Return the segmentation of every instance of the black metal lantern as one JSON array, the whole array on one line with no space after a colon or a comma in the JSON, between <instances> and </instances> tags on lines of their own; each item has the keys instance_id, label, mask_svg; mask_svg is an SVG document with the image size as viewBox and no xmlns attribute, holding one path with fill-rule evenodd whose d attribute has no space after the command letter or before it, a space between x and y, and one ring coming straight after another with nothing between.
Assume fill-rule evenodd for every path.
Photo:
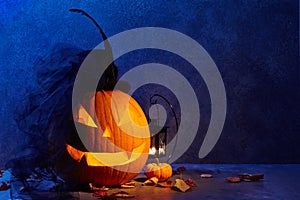
<instances>
[{"instance_id":1,"label":"black metal lantern","mask_svg":"<svg viewBox=\"0 0 300 200\"><path fill-rule=\"evenodd\" d=\"M166 149L167 141L168 127L164 126L163 127L159 126L159 125L158 121L154 120L151 120L150 127L151 138L151 142L149 151L149 155L152 156L157 157L161 157L166 155Z\"/></svg>"},{"instance_id":2,"label":"black metal lantern","mask_svg":"<svg viewBox=\"0 0 300 200\"><path fill-rule=\"evenodd\" d=\"M150 120L149 124L151 136L151 142L149 152L150 159L152 156L152 158L163 157L167 155L167 153L169 154L168 159L168 160L172 157L173 152L167 152L168 135L169 135L170 128L169 126L165 126L165 124L162 125L161 122L159 113L158 112L156 118ZM178 121L174 110L172 104L164 97L158 94L154 94L150 99L150 105L154 105L158 103L158 99L160 99L164 100L167 104L172 113L175 120L176 126L176 134L178 130ZM176 144L177 142L177 133L176 135Z\"/></svg>"}]
</instances>

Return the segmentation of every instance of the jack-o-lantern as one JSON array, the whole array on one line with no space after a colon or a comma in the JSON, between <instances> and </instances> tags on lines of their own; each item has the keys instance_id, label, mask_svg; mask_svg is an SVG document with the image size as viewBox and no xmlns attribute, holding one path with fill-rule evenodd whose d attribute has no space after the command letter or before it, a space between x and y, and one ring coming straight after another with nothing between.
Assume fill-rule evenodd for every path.
<instances>
[{"instance_id":1,"label":"jack-o-lantern","mask_svg":"<svg viewBox=\"0 0 300 200\"><path fill-rule=\"evenodd\" d=\"M147 121L144 113L137 102L130 96L120 91L98 91L94 97L88 98L83 103L79 105L78 110L74 117L75 123L77 123L77 131L81 133L80 138L85 147L76 147L75 143L66 145L67 154L60 164L60 175L68 181L69 180L73 183L91 183L99 185L112 186L123 184L133 179L142 169L148 157L148 152L150 144L150 133L147 125Z\"/></svg>"},{"instance_id":2,"label":"jack-o-lantern","mask_svg":"<svg viewBox=\"0 0 300 200\"><path fill-rule=\"evenodd\" d=\"M117 73L117 68L112 63L105 71L98 84L96 93L84 88L86 92L84 96L76 97L75 112L73 107L73 116L76 129L66 133L67 137L62 140L63 144L60 143L58 151L53 151L58 155L54 161L56 172L71 185L92 183L97 185L110 186L121 185L133 179L142 169L147 160L150 143L150 133L147 120L144 113L138 103L132 97L121 91L117 90L113 90L116 81ZM70 9L70 11L80 13L86 16L92 20L98 28L104 40L108 39L103 31L93 18L83 11L78 9ZM99 59L112 55L110 43L104 42L105 50L99 52L104 54ZM86 76L90 78L90 74Z\"/></svg>"}]
</instances>

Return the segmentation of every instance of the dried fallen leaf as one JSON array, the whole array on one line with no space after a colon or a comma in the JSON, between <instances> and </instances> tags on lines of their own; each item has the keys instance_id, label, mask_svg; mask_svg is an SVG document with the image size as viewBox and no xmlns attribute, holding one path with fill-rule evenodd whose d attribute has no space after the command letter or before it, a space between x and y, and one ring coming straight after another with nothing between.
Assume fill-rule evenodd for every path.
<instances>
[{"instance_id":1,"label":"dried fallen leaf","mask_svg":"<svg viewBox=\"0 0 300 200\"><path fill-rule=\"evenodd\" d=\"M157 185L158 187L171 188L172 186L172 182L170 179L169 181L163 182L158 183Z\"/></svg>"},{"instance_id":2,"label":"dried fallen leaf","mask_svg":"<svg viewBox=\"0 0 300 200\"><path fill-rule=\"evenodd\" d=\"M214 176L211 174L201 174L200 177L203 178L212 178Z\"/></svg>"},{"instance_id":3,"label":"dried fallen leaf","mask_svg":"<svg viewBox=\"0 0 300 200\"><path fill-rule=\"evenodd\" d=\"M191 187L196 187L196 185L194 181L190 178L189 178L184 182Z\"/></svg>"},{"instance_id":4,"label":"dried fallen leaf","mask_svg":"<svg viewBox=\"0 0 300 200\"><path fill-rule=\"evenodd\" d=\"M190 186L185 183L186 182L181 179L176 179L175 182L174 187L178 189L182 192L185 192L190 189Z\"/></svg>"},{"instance_id":5,"label":"dried fallen leaf","mask_svg":"<svg viewBox=\"0 0 300 200\"><path fill-rule=\"evenodd\" d=\"M134 198L135 196L123 191L121 191L116 193L115 193L111 195L110 196L110 197L121 198Z\"/></svg>"},{"instance_id":6,"label":"dried fallen leaf","mask_svg":"<svg viewBox=\"0 0 300 200\"><path fill-rule=\"evenodd\" d=\"M121 184L121 188L135 188L137 186L131 185L127 185L123 184L122 186Z\"/></svg>"},{"instance_id":7,"label":"dried fallen leaf","mask_svg":"<svg viewBox=\"0 0 300 200\"><path fill-rule=\"evenodd\" d=\"M131 185L136 186L136 182L134 181L130 181L132 182L125 183L125 185Z\"/></svg>"},{"instance_id":8,"label":"dried fallen leaf","mask_svg":"<svg viewBox=\"0 0 300 200\"><path fill-rule=\"evenodd\" d=\"M238 176L241 180L249 182L256 181L261 180L259 179L264 179L264 174L256 174L252 175L248 174L244 173L246 174L239 174Z\"/></svg>"},{"instance_id":9,"label":"dried fallen leaf","mask_svg":"<svg viewBox=\"0 0 300 200\"><path fill-rule=\"evenodd\" d=\"M2 183L0 187L0 191L6 190L10 188L10 185L5 182L2 181Z\"/></svg>"},{"instance_id":10,"label":"dried fallen leaf","mask_svg":"<svg viewBox=\"0 0 300 200\"><path fill-rule=\"evenodd\" d=\"M242 179L249 179L250 175L246 173L242 174L239 174L236 176Z\"/></svg>"},{"instance_id":11,"label":"dried fallen leaf","mask_svg":"<svg viewBox=\"0 0 300 200\"><path fill-rule=\"evenodd\" d=\"M158 181L158 178L154 177L151 178L145 181L142 185L146 185L153 186L157 185Z\"/></svg>"},{"instance_id":12,"label":"dried fallen leaf","mask_svg":"<svg viewBox=\"0 0 300 200\"><path fill-rule=\"evenodd\" d=\"M238 177L227 177L226 180L231 183L237 183L241 182L241 179Z\"/></svg>"},{"instance_id":13,"label":"dried fallen leaf","mask_svg":"<svg viewBox=\"0 0 300 200\"><path fill-rule=\"evenodd\" d=\"M264 179L264 174L254 174L250 176L250 180L253 181L257 181L261 179Z\"/></svg>"},{"instance_id":14,"label":"dried fallen leaf","mask_svg":"<svg viewBox=\"0 0 300 200\"><path fill-rule=\"evenodd\" d=\"M100 188L101 187L97 187L95 186L91 183L89 183L89 187L91 191L106 191L110 189L108 188L107 188L104 186Z\"/></svg>"},{"instance_id":15,"label":"dried fallen leaf","mask_svg":"<svg viewBox=\"0 0 300 200\"><path fill-rule=\"evenodd\" d=\"M126 183L120 186L123 188L132 188L136 187L136 182L132 181L127 183Z\"/></svg>"},{"instance_id":16,"label":"dried fallen leaf","mask_svg":"<svg viewBox=\"0 0 300 200\"><path fill-rule=\"evenodd\" d=\"M99 197L103 198L104 197L108 197L108 195L107 191L103 191L99 190L101 191L97 191L93 193L94 198L95 197Z\"/></svg>"}]
</instances>

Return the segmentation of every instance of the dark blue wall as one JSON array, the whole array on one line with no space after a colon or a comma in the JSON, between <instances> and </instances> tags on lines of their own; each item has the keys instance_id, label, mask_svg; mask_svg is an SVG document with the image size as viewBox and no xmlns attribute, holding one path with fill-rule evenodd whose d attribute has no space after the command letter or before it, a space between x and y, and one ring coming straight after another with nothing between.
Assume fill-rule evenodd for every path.
<instances>
[{"instance_id":1,"label":"dark blue wall","mask_svg":"<svg viewBox=\"0 0 300 200\"><path fill-rule=\"evenodd\" d=\"M154 61L166 64L175 68L187 77L197 93L203 100L200 104L203 118L198 132L197 139L185 154L177 161L182 162L215 163L270 163L300 162L300 151L298 147L300 139L299 105L299 8L298 1L292 0L238 1L208 1L204 0L184 1L112 1L84 1L56 0L28 1L18 0L13 1L3 0L0 3L0 91L2 95L1 101L0 120L1 127L0 140L0 165L17 153L16 147L22 144L22 134L17 128L13 118L13 110L24 96L36 87L35 72L33 64L37 58L49 54L52 47L60 43L67 43L83 49L91 49L101 42L97 29L85 18L79 15L68 12L68 8L80 8L89 12L101 25L108 36L133 28L148 26L163 27L179 31L198 41L208 52L214 60L223 78L227 94L228 106L227 117L221 138L211 153L201 161L198 157L198 152L209 122L210 112L208 94L204 83L186 63L165 53L150 52L151 58L147 57L148 52L142 52L137 59L134 54L126 56L117 61L121 75L136 65L147 61ZM136 94L136 98L143 104L147 101L148 95Z\"/></svg>"}]
</instances>

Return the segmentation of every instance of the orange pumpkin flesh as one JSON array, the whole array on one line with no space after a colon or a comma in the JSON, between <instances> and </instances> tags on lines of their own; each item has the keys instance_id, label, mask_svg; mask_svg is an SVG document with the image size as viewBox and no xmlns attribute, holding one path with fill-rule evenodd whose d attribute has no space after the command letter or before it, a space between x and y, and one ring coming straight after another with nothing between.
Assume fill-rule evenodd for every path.
<instances>
[{"instance_id":1,"label":"orange pumpkin flesh","mask_svg":"<svg viewBox=\"0 0 300 200\"><path fill-rule=\"evenodd\" d=\"M89 152L85 152L78 150L75 148L67 144L66 148L71 157L78 162L80 162L83 158L84 157L88 166L109 166L113 167L115 166L127 164L134 161L140 157L145 147L145 143L142 144L142 145L136 148L131 152L127 152L107 153ZM132 154L129 156L127 155Z\"/></svg>"},{"instance_id":2,"label":"orange pumpkin flesh","mask_svg":"<svg viewBox=\"0 0 300 200\"><path fill-rule=\"evenodd\" d=\"M68 173L64 174L66 179L83 184L88 183L92 183L98 185L111 186L120 185L128 182L138 175L147 160L150 143L150 133L147 126L148 122L142 110L137 102L131 97L120 91L98 91L96 95L79 106L78 114L74 120L81 124L77 128L78 131L86 135L80 138L88 151L82 150L68 144L66 144L67 155L77 163L72 163L68 169ZM91 109L94 103L95 110Z\"/></svg>"},{"instance_id":3,"label":"orange pumpkin flesh","mask_svg":"<svg viewBox=\"0 0 300 200\"><path fill-rule=\"evenodd\" d=\"M145 169L145 173L148 179L149 178L156 177L160 181L165 181L169 179L172 175L172 168L169 164L165 163L159 163L158 159L156 157L156 162L158 163L151 163L147 165Z\"/></svg>"}]
</instances>

